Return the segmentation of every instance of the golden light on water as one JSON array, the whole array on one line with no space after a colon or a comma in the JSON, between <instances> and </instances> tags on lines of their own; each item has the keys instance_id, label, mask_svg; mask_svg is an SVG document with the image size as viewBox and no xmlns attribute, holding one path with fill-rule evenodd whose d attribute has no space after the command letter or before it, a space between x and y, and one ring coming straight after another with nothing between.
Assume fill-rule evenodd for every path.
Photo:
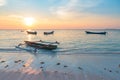
<instances>
[{"instance_id":1,"label":"golden light on water","mask_svg":"<svg viewBox=\"0 0 120 80\"><path fill-rule=\"evenodd\" d=\"M31 41L32 40L32 36L30 35L26 36L29 38L26 40Z\"/></svg>"},{"instance_id":2,"label":"golden light on water","mask_svg":"<svg viewBox=\"0 0 120 80\"><path fill-rule=\"evenodd\" d=\"M24 21L25 25L29 26L28 27L33 25L35 23L35 19L31 17L28 17L24 18Z\"/></svg>"}]
</instances>

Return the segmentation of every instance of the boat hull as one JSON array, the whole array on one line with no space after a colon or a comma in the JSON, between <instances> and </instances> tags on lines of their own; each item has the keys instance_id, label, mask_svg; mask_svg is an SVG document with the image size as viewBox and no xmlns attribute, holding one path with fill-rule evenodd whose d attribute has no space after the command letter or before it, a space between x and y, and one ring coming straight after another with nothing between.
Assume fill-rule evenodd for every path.
<instances>
[{"instance_id":1,"label":"boat hull","mask_svg":"<svg viewBox=\"0 0 120 80\"><path fill-rule=\"evenodd\" d=\"M104 35L108 32L95 32L85 31L87 35L88 34L102 34Z\"/></svg>"},{"instance_id":2,"label":"boat hull","mask_svg":"<svg viewBox=\"0 0 120 80\"><path fill-rule=\"evenodd\" d=\"M52 50L57 48L57 45L53 45L49 44L50 45L46 44L44 44L40 43L42 44L38 43L29 41L25 41L26 45L39 49L43 49Z\"/></svg>"},{"instance_id":3,"label":"boat hull","mask_svg":"<svg viewBox=\"0 0 120 80\"><path fill-rule=\"evenodd\" d=\"M54 31L50 32L44 32L44 35L54 34Z\"/></svg>"},{"instance_id":4,"label":"boat hull","mask_svg":"<svg viewBox=\"0 0 120 80\"><path fill-rule=\"evenodd\" d=\"M32 34L36 35L37 34L36 30L35 32L27 31L28 34Z\"/></svg>"}]
</instances>

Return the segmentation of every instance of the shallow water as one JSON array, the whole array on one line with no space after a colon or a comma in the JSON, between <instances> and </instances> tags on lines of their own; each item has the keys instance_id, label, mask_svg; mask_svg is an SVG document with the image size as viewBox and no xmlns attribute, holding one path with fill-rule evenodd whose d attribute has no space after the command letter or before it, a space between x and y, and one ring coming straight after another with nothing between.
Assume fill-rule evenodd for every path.
<instances>
[{"instance_id":1,"label":"shallow water","mask_svg":"<svg viewBox=\"0 0 120 80\"><path fill-rule=\"evenodd\" d=\"M109 33L106 35L97 35L93 34L89 35L84 32L87 30L54 30L56 34L52 35L44 35L43 32L46 31L52 31L50 30L35 30L39 33L36 35L29 35L25 32L21 32L21 30L0 30L0 61L5 61L5 63L0 63L0 70L5 70L0 73L5 77L0 77L1 79L4 78L8 78L5 73L3 74L3 72L12 71L23 70L22 73L25 71L30 69L31 72L28 72L27 76L29 74L33 71L39 71L41 66L42 66L45 71L53 71L51 72L57 71L63 73L67 73L71 74L72 73L77 75L82 76L87 80L92 77L90 74L94 75L93 76L94 80L118 80L120 79L120 66L119 68L120 55L114 53L120 53L120 42L119 44L120 39L119 34L120 34L120 30L94 30L97 31L106 31ZM35 54L34 49L34 48L22 46L21 48L16 48L16 47L19 43L23 43L26 40L36 41L40 40L51 41L57 41L61 43L59 44L57 49L53 50L49 50L39 49ZM18 64L17 64L13 62L17 60L21 60L25 62ZM25 63L27 67L24 69L22 68ZM44 64L40 64L41 61L46 63ZM6 65L9 65L9 68L5 68ZM60 65L56 65L59 61ZM66 65L69 67L64 67ZM76 79L72 79L70 80L74 80ZM80 67L81 69L77 68ZM97 77L94 76L97 75ZM109 71L111 70L112 72ZM8 76L9 72L7 75ZM93 79L89 79L92 80L93 80Z\"/></svg>"},{"instance_id":2,"label":"shallow water","mask_svg":"<svg viewBox=\"0 0 120 80\"><path fill-rule=\"evenodd\" d=\"M51 41L57 41L61 43L59 44L57 49L52 51L46 50L38 50L38 53L46 53L69 54L75 54L94 53L101 53L99 54L106 53L120 53L120 38L119 33L120 35L120 30L89 30L92 31L105 31L109 32L105 35L91 34L86 34L85 31L87 30L53 30L56 32L52 35L44 35L43 32L46 31L52 31L50 30L35 30L39 33L36 35L29 35L25 32L21 32L21 30L0 30L0 52L5 52L3 51L12 52L19 52L19 50L14 48L20 43L22 43L26 40L36 41L40 40ZM27 50L29 49L28 47Z\"/></svg>"}]
</instances>

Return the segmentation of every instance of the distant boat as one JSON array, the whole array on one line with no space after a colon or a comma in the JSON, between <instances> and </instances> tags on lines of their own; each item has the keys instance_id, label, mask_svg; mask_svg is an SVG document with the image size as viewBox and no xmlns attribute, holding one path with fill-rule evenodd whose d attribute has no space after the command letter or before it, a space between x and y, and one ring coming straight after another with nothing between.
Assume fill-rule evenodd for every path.
<instances>
[{"instance_id":1,"label":"distant boat","mask_svg":"<svg viewBox=\"0 0 120 80\"><path fill-rule=\"evenodd\" d=\"M35 31L25 31L29 34L35 34L36 36L37 32Z\"/></svg>"},{"instance_id":2,"label":"distant boat","mask_svg":"<svg viewBox=\"0 0 120 80\"><path fill-rule=\"evenodd\" d=\"M87 35L88 34L102 34L104 35L108 32L97 32L89 31L85 31Z\"/></svg>"},{"instance_id":3,"label":"distant boat","mask_svg":"<svg viewBox=\"0 0 120 80\"><path fill-rule=\"evenodd\" d=\"M43 41L39 40L41 41L24 41L26 45L39 49L44 49L51 50L56 49L58 44L60 44L56 41L57 42L47 42Z\"/></svg>"},{"instance_id":4,"label":"distant boat","mask_svg":"<svg viewBox=\"0 0 120 80\"><path fill-rule=\"evenodd\" d=\"M24 30L21 30L21 32L24 32Z\"/></svg>"},{"instance_id":5,"label":"distant boat","mask_svg":"<svg viewBox=\"0 0 120 80\"><path fill-rule=\"evenodd\" d=\"M44 32L44 35L54 34L54 31L50 31L52 32Z\"/></svg>"}]
</instances>

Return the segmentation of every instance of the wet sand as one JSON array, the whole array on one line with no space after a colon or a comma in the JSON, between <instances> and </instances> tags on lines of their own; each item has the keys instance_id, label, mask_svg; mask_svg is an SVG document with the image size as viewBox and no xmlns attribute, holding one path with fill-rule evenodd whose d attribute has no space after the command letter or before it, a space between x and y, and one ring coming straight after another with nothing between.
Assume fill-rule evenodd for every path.
<instances>
[{"instance_id":1,"label":"wet sand","mask_svg":"<svg viewBox=\"0 0 120 80\"><path fill-rule=\"evenodd\" d=\"M120 55L118 54L110 54L106 55L92 54L93 55L86 54L68 55L58 55L52 56L44 54L39 54L21 53L4 53L0 52L0 80L119 80L120 78L120 57L119 59Z\"/></svg>"}]
</instances>

